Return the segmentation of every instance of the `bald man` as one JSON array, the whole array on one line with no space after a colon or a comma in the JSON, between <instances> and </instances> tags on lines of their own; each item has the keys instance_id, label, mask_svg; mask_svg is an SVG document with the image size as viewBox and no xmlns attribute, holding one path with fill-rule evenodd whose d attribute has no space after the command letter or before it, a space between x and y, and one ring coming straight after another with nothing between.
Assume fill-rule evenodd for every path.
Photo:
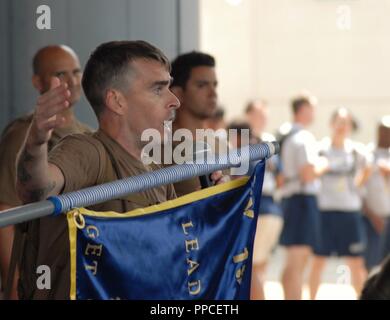
<instances>
[{"instance_id":1,"label":"bald man","mask_svg":"<svg viewBox=\"0 0 390 320\"><path fill-rule=\"evenodd\" d=\"M61 139L69 134L91 131L87 126L79 122L75 117L73 110L73 106L79 101L81 94L81 79L82 73L79 60L75 52L69 47L62 45L54 45L42 48L35 54L32 65L33 69L32 83L35 89L41 94L47 92L50 88L50 82L52 77L58 77L62 83L66 83L70 92L69 103L71 107L63 111L61 115L64 120L62 126L55 129L49 142L49 150ZM5 129L0 138L0 211L8 209L22 204L15 189L16 173L16 156L25 139L27 131L32 121L32 113L13 120ZM2 285L3 289L6 282L11 253L14 234L14 228L12 226L0 229L0 266ZM14 289L11 298L16 298L16 292Z\"/></svg>"}]
</instances>

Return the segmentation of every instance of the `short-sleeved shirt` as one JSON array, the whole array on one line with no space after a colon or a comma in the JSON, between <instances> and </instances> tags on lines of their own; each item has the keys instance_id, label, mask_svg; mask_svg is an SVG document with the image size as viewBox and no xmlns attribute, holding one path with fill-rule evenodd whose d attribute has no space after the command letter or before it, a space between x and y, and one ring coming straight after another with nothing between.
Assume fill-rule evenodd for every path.
<instances>
[{"instance_id":1,"label":"short-sleeved shirt","mask_svg":"<svg viewBox=\"0 0 390 320\"><path fill-rule=\"evenodd\" d=\"M32 114L31 114L18 118L9 124L2 134L0 144L0 202L12 206L18 206L22 204L17 194L15 186L16 178L16 157L25 139L32 120ZM69 134L88 132L92 129L76 120L71 125L64 128L56 128L53 132L52 136L49 142L49 150L64 137Z\"/></svg>"},{"instance_id":2,"label":"short-sleeved shirt","mask_svg":"<svg viewBox=\"0 0 390 320\"><path fill-rule=\"evenodd\" d=\"M367 155L359 144L350 140L346 140L343 148L336 148L331 145L331 140L326 137L321 144L320 155L326 158L329 164L329 169L321 178L321 191L318 196L318 204L320 209L326 211L343 211L352 212L360 211L362 206L361 194L361 190L356 186L355 181L356 175L367 166L368 162Z\"/></svg>"},{"instance_id":3,"label":"short-sleeved shirt","mask_svg":"<svg viewBox=\"0 0 390 320\"><path fill-rule=\"evenodd\" d=\"M68 192L130 176L138 175L158 169L158 165L145 166L142 162L133 157L119 144L99 129L95 134L78 134L68 136L55 146L49 155L49 162L57 166L63 173L65 181L63 193ZM34 299L69 299L70 263L68 228L65 215L62 216L42 218L40 222L38 265L46 264L51 268L52 290L35 290ZM166 185L144 191L140 193L131 195L122 199L117 199L89 207L89 209L99 211L110 211L123 212L138 208L157 204L177 197L172 185ZM114 160L110 154L115 156Z\"/></svg>"},{"instance_id":4,"label":"short-sleeved shirt","mask_svg":"<svg viewBox=\"0 0 390 320\"><path fill-rule=\"evenodd\" d=\"M311 164L315 164L318 158L318 147L317 142L313 134L299 126L298 124L293 124L292 130L294 133L287 137L283 144L281 152L282 168L285 179L285 183L283 187L283 197L289 197L295 194L317 195L319 188L319 182L317 179L308 183L301 182L300 177L300 171L304 165Z\"/></svg>"},{"instance_id":5,"label":"short-sleeved shirt","mask_svg":"<svg viewBox=\"0 0 390 320\"><path fill-rule=\"evenodd\" d=\"M373 170L372 174L368 180L366 184L366 193L365 197L367 204L368 208L376 214L380 216L390 216L390 177L382 175L379 168L379 165L381 162L390 166L390 149L383 149L379 148L374 151L373 164Z\"/></svg>"}]
</instances>

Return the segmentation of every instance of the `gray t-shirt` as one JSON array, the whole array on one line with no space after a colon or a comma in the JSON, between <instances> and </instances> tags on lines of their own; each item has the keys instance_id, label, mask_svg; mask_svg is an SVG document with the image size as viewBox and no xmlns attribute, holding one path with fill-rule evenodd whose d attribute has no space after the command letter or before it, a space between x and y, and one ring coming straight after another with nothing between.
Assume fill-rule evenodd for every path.
<instances>
[{"instance_id":1,"label":"gray t-shirt","mask_svg":"<svg viewBox=\"0 0 390 320\"><path fill-rule=\"evenodd\" d=\"M296 124L293 124L293 133L284 141L281 154L283 174L285 178L285 182L283 188L283 197L287 197L298 194L316 195L319 189L319 179L308 183L304 183L299 179L299 174L303 166L310 164L315 164L318 158L318 149L317 142L313 134Z\"/></svg>"},{"instance_id":2,"label":"gray t-shirt","mask_svg":"<svg viewBox=\"0 0 390 320\"><path fill-rule=\"evenodd\" d=\"M355 181L356 175L368 164L367 156L364 152L361 145L350 140L346 140L344 144L344 148L336 148L332 146L329 138L325 138L321 144L320 154L328 160L330 169L321 178L321 191L318 196L318 205L321 210L355 211L359 211L362 207L361 190L356 186Z\"/></svg>"}]
</instances>

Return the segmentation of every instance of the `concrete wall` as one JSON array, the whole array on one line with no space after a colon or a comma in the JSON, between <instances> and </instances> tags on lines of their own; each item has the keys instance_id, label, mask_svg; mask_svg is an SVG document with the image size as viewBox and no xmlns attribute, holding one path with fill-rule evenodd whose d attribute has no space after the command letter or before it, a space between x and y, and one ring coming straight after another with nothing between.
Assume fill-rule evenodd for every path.
<instances>
[{"instance_id":1,"label":"concrete wall","mask_svg":"<svg viewBox=\"0 0 390 320\"><path fill-rule=\"evenodd\" d=\"M173 58L180 52L199 48L198 23L198 17L199 13L197 0L99 0L0 0L0 93L2 98L0 102L0 131L10 119L33 109L37 94L31 84L31 61L34 54L40 47L50 44L63 43L72 47L79 55L82 65L84 65L91 51L102 42L113 40L138 39L149 41L163 50L169 58ZM50 6L52 30L39 30L36 26L36 20L39 15L36 12L37 6L46 4ZM95 116L84 97L76 107L76 113L80 119L96 127Z\"/></svg>"},{"instance_id":2,"label":"concrete wall","mask_svg":"<svg viewBox=\"0 0 390 320\"><path fill-rule=\"evenodd\" d=\"M319 138L328 133L328 118L336 106L344 106L350 108L360 120L362 128L355 138L367 142L373 139L376 122L383 114L390 113L390 18L390 0L293 0L200 0L201 49L215 55L217 59L220 84L220 100L226 107L230 118L238 116L248 99L262 97L269 101L271 110L269 130L274 131L282 122L290 119L289 101L291 96L303 89L307 89L317 95L320 103L316 122L312 129ZM348 26L348 10L350 14L350 25Z\"/></svg>"}]
</instances>

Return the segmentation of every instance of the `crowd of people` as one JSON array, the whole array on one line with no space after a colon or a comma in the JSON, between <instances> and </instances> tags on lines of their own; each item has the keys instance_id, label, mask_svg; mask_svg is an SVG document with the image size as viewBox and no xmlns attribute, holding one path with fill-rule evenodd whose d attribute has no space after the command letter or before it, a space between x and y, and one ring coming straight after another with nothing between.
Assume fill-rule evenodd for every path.
<instances>
[{"instance_id":1,"label":"crowd of people","mask_svg":"<svg viewBox=\"0 0 390 320\"><path fill-rule=\"evenodd\" d=\"M197 129L214 129L217 142L211 147L216 154L221 151L216 147L225 141L226 145L240 147L240 139L229 141L223 131L230 129L249 131L249 143L278 140L281 147L281 153L267 160L260 211L254 247L251 293L251 299L265 299L264 280L267 264L275 246L279 244L286 248L286 261L281 279L286 299L301 299L305 271L310 262L311 270L309 280L311 298L315 298L321 279L321 273L327 258L334 255L344 257L351 271L352 284L359 297L362 291L374 297L377 283L367 282L370 287L363 290L368 272L380 265L390 251L390 116L384 116L379 123L376 148L370 148L351 139L352 132L358 129L353 114L345 108L336 109L329 121L330 129L329 136L318 142L308 128L314 121L317 104L316 98L306 94L294 98L291 103L292 122L282 125L274 135L266 131L269 109L265 101L252 101L244 110L243 117L227 124L222 107L218 108L216 61L211 55L195 51L180 55L171 62L159 49L144 41L114 41L100 45L91 53L83 72L75 51L65 45L53 45L42 48L34 55L32 84L40 94L31 113L12 121L2 132L0 144L0 211L60 194L157 169L163 164L143 164L141 156L144 143L140 140L143 130L154 128L163 135L166 121L173 121L173 132L182 128L188 129L194 136ZM67 224L64 216L42 218L21 224L0 229L0 260L1 282L5 299L69 299L70 266ZM204 188L197 177L174 185L166 185L90 207L91 210L124 212L160 203ZM74 114L74 108L83 92L96 115L99 126L96 131L78 121ZM50 290L41 290L36 287L36 266L45 264L51 268L52 285ZM223 183L229 179L225 172L216 172L211 175L210 184ZM254 168L252 163L247 174Z\"/></svg>"},{"instance_id":2,"label":"crowd of people","mask_svg":"<svg viewBox=\"0 0 390 320\"><path fill-rule=\"evenodd\" d=\"M351 277L351 284L359 297L369 273L376 270L390 253L390 115L383 116L378 123L375 148L372 144L365 145L352 139L353 132L359 129L357 122L350 110L343 108L335 109L329 120L329 135L318 141L308 129L315 121L315 114L318 102L315 97L303 93L291 100L292 121L281 125L274 135L265 131L270 110L265 101L254 101L248 104L242 117L226 125L226 129L245 129L250 130L252 144L264 141L279 141L281 148L280 155L274 157L267 162L258 227L255 242L252 281L252 299L264 299L264 279L266 263L277 243L286 248L286 261L281 279L286 299L301 299L305 271L309 271L308 283L311 299L315 299L321 282L321 276L327 259L331 257L343 257L348 265Z\"/></svg>"}]
</instances>

